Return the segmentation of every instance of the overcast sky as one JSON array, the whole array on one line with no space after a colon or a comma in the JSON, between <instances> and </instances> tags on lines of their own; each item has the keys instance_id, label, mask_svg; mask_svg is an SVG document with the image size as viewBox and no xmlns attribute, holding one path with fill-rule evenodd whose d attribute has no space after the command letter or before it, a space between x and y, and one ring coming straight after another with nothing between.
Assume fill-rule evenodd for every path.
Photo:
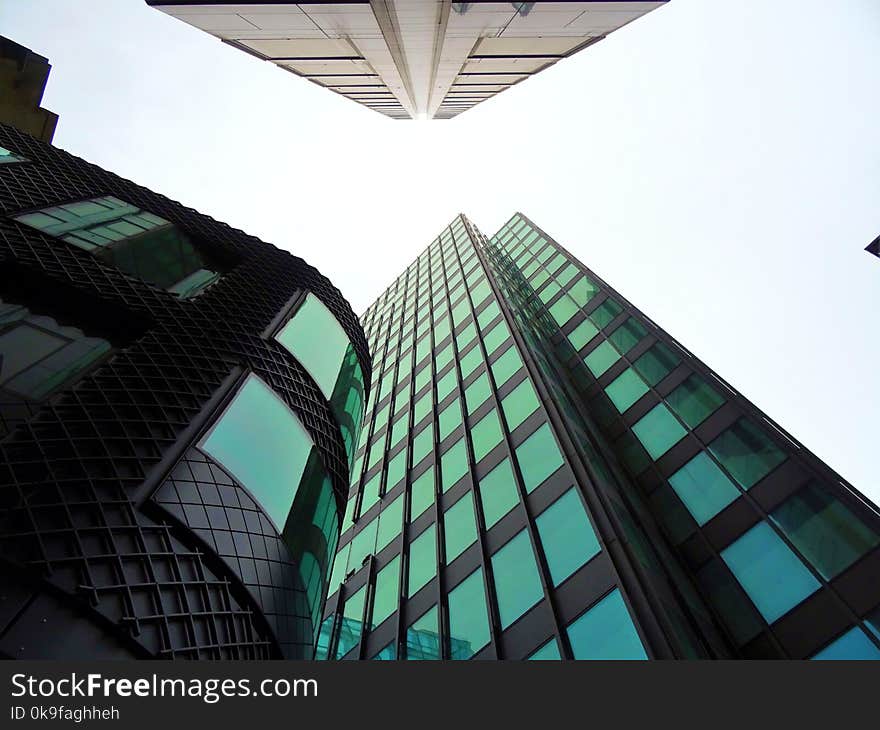
<instances>
[{"instance_id":1,"label":"overcast sky","mask_svg":"<svg viewBox=\"0 0 880 730\"><path fill-rule=\"evenodd\" d=\"M880 232L880 3L875 0L674 1L578 54L451 121L395 122L243 53L136 0L1 0L0 32L48 57L54 66L43 105L60 114L56 145L301 256L325 273L361 313L458 212L464 212L489 236L517 210L521 210L867 495L880 502L880 261L863 250Z\"/></svg>"}]
</instances>

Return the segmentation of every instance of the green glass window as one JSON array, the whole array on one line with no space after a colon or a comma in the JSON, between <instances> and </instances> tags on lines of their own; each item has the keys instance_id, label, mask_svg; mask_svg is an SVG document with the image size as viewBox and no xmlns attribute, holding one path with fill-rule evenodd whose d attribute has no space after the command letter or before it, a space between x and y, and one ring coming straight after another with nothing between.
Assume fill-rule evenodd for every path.
<instances>
[{"instance_id":1,"label":"green glass window","mask_svg":"<svg viewBox=\"0 0 880 730\"><path fill-rule=\"evenodd\" d=\"M600 303L599 306L588 315L601 330L622 312L622 306L615 300L609 297Z\"/></svg>"},{"instance_id":2,"label":"green glass window","mask_svg":"<svg viewBox=\"0 0 880 730\"><path fill-rule=\"evenodd\" d=\"M646 393L650 390L639 375L631 368L627 368L605 388L605 392L619 412L623 413Z\"/></svg>"},{"instance_id":3,"label":"green glass window","mask_svg":"<svg viewBox=\"0 0 880 730\"><path fill-rule=\"evenodd\" d=\"M450 592L448 598L450 634L450 658L454 660L464 660L470 658L488 644L491 639L485 593L482 568L479 568Z\"/></svg>"},{"instance_id":4,"label":"green glass window","mask_svg":"<svg viewBox=\"0 0 880 730\"><path fill-rule=\"evenodd\" d=\"M483 418L472 427L471 432L471 437L473 446L475 463L478 462L498 445L502 441L503 435L497 411L493 409L488 412Z\"/></svg>"},{"instance_id":5,"label":"green glass window","mask_svg":"<svg viewBox=\"0 0 880 730\"><path fill-rule=\"evenodd\" d=\"M577 352L586 345L598 332L598 328L588 319L580 323L568 336L570 342Z\"/></svg>"},{"instance_id":6,"label":"green glass window","mask_svg":"<svg viewBox=\"0 0 880 730\"><path fill-rule=\"evenodd\" d=\"M811 658L815 660L880 660L880 650L859 627L853 627Z\"/></svg>"},{"instance_id":7,"label":"green glass window","mask_svg":"<svg viewBox=\"0 0 880 730\"><path fill-rule=\"evenodd\" d=\"M567 627L567 631L575 660L644 660L648 658L619 590L615 589Z\"/></svg>"},{"instance_id":8,"label":"green glass window","mask_svg":"<svg viewBox=\"0 0 880 730\"><path fill-rule=\"evenodd\" d=\"M470 415L490 397L491 389L487 373L481 373L465 390L465 398L467 407L468 415Z\"/></svg>"},{"instance_id":9,"label":"green glass window","mask_svg":"<svg viewBox=\"0 0 880 730\"><path fill-rule=\"evenodd\" d=\"M422 396L416 400L413 411L414 415L413 424L419 424L431 411L433 403L433 396L430 389Z\"/></svg>"},{"instance_id":10,"label":"green glass window","mask_svg":"<svg viewBox=\"0 0 880 730\"><path fill-rule=\"evenodd\" d=\"M491 557L491 561L502 629L506 629L543 598L543 591L535 558L527 533L524 529Z\"/></svg>"},{"instance_id":11,"label":"green glass window","mask_svg":"<svg viewBox=\"0 0 880 730\"><path fill-rule=\"evenodd\" d=\"M411 597L424 586L436 575L437 567L436 538L436 526L432 523L428 529L418 536L409 546L409 568L407 597Z\"/></svg>"},{"instance_id":12,"label":"green glass window","mask_svg":"<svg viewBox=\"0 0 880 730\"><path fill-rule=\"evenodd\" d=\"M765 522L760 522L722 551L721 556L766 621L772 623L805 599L819 588L819 583L777 533Z\"/></svg>"},{"instance_id":13,"label":"green glass window","mask_svg":"<svg viewBox=\"0 0 880 730\"><path fill-rule=\"evenodd\" d=\"M665 405L661 402L633 425L632 430L645 448L652 459L657 460L686 435L686 431Z\"/></svg>"},{"instance_id":14,"label":"green glass window","mask_svg":"<svg viewBox=\"0 0 880 730\"><path fill-rule=\"evenodd\" d=\"M533 386L527 378L517 386L506 396L502 399L501 406L511 432L515 429L540 407L539 401Z\"/></svg>"},{"instance_id":15,"label":"green glass window","mask_svg":"<svg viewBox=\"0 0 880 730\"><path fill-rule=\"evenodd\" d=\"M479 346L475 346L466 354L460 358L461 375L464 380L483 362L482 355Z\"/></svg>"},{"instance_id":16,"label":"green glass window","mask_svg":"<svg viewBox=\"0 0 880 730\"><path fill-rule=\"evenodd\" d=\"M826 580L831 580L880 542L880 538L842 503L814 484L808 484L771 512L771 518L806 559Z\"/></svg>"},{"instance_id":17,"label":"green glass window","mask_svg":"<svg viewBox=\"0 0 880 730\"><path fill-rule=\"evenodd\" d=\"M454 368L438 380L437 385L437 394L438 402L442 402L456 387L457 383L457 375Z\"/></svg>"},{"instance_id":18,"label":"green glass window","mask_svg":"<svg viewBox=\"0 0 880 730\"><path fill-rule=\"evenodd\" d=\"M483 514L487 530L493 526L512 509L519 503L519 496L510 460L506 458L479 481L479 492L483 510Z\"/></svg>"},{"instance_id":19,"label":"green glass window","mask_svg":"<svg viewBox=\"0 0 880 730\"><path fill-rule=\"evenodd\" d=\"M604 373L620 358L620 355L608 341L602 341L599 345L594 348L589 354L585 356L584 361L587 366L596 378L600 377Z\"/></svg>"},{"instance_id":20,"label":"green glass window","mask_svg":"<svg viewBox=\"0 0 880 730\"><path fill-rule=\"evenodd\" d=\"M743 488L749 489L778 465L787 458L762 431L746 419L741 419L725 431L709 445L709 450Z\"/></svg>"},{"instance_id":21,"label":"green glass window","mask_svg":"<svg viewBox=\"0 0 880 730\"><path fill-rule=\"evenodd\" d=\"M724 403L724 399L699 376L694 373L667 396L666 400L670 408L691 428L695 428Z\"/></svg>"},{"instance_id":22,"label":"green glass window","mask_svg":"<svg viewBox=\"0 0 880 730\"><path fill-rule=\"evenodd\" d=\"M377 573L371 623L371 630L376 628L397 610L399 601L400 571L400 557L398 555Z\"/></svg>"},{"instance_id":23,"label":"green glass window","mask_svg":"<svg viewBox=\"0 0 880 730\"><path fill-rule=\"evenodd\" d=\"M378 520L375 516L354 536L351 542L351 548L348 561L347 572L360 569L366 557L374 552L378 527Z\"/></svg>"},{"instance_id":24,"label":"green glass window","mask_svg":"<svg viewBox=\"0 0 880 730\"><path fill-rule=\"evenodd\" d=\"M446 564L450 563L477 540L477 528L472 497L469 491L453 505L446 510L443 517Z\"/></svg>"},{"instance_id":25,"label":"green glass window","mask_svg":"<svg viewBox=\"0 0 880 730\"><path fill-rule=\"evenodd\" d=\"M380 471L367 481L362 488L362 502L360 508L360 515L365 514L372 506L378 502L382 475Z\"/></svg>"},{"instance_id":26,"label":"green glass window","mask_svg":"<svg viewBox=\"0 0 880 730\"><path fill-rule=\"evenodd\" d=\"M491 369L497 385L499 388L511 378L522 366L522 361L515 346L511 346L496 360L491 365Z\"/></svg>"},{"instance_id":27,"label":"green glass window","mask_svg":"<svg viewBox=\"0 0 880 730\"><path fill-rule=\"evenodd\" d=\"M494 351L510 337L510 330L502 318L484 337L484 343L487 353L491 355Z\"/></svg>"},{"instance_id":28,"label":"green glass window","mask_svg":"<svg viewBox=\"0 0 880 730\"><path fill-rule=\"evenodd\" d=\"M573 284L569 291L570 295L578 305L585 306L599 291L598 286L587 277L584 276ZM612 300L606 300L606 302L611 302L616 305L617 303ZM611 317L616 316L616 313Z\"/></svg>"},{"instance_id":29,"label":"green glass window","mask_svg":"<svg viewBox=\"0 0 880 730\"><path fill-rule=\"evenodd\" d=\"M485 331L486 327L499 315L501 311L497 301L492 301L484 310L477 315L477 320L481 330Z\"/></svg>"},{"instance_id":30,"label":"green glass window","mask_svg":"<svg viewBox=\"0 0 880 730\"><path fill-rule=\"evenodd\" d=\"M580 272L574 264L570 263L561 271L560 271L556 278L560 285L564 286L576 276Z\"/></svg>"},{"instance_id":31,"label":"green glass window","mask_svg":"<svg viewBox=\"0 0 880 730\"><path fill-rule=\"evenodd\" d=\"M49 317L34 314L26 307L0 300L0 388L30 400L41 400L63 387L70 384L111 351L111 344L104 339L88 337L79 329L62 325ZM0 436L5 435L6 429L0 424Z\"/></svg>"},{"instance_id":32,"label":"green glass window","mask_svg":"<svg viewBox=\"0 0 880 730\"><path fill-rule=\"evenodd\" d=\"M248 489L272 520L280 533L284 529L314 447L312 440L292 410L257 376L249 375L229 405L200 444L200 448L214 458Z\"/></svg>"},{"instance_id":33,"label":"green glass window","mask_svg":"<svg viewBox=\"0 0 880 730\"><path fill-rule=\"evenodd\" d=\"M621 354L625 354L648 334L645 329L635 318L631 317L609 334L608 338Z\"/></svg>"},{"instance_id":34,"label":"green glass window","mask_svg":"<svg viewBox=\"0 0 880 730\"><path fill-rule=\"evenodd\" d=\"M343 612L339 627L335 657L339 660L359 644L363 630L363 618L366 594L366 587L365 585L345 601Z\"/></svg>"},{"instance_id":35,"label":"green glass window","mask_svg":"<svg viewBox=\"0 0 880 730\"><path fill-rule=\"evenodd\" d=\"M531 493L562 466L564 462L562 455L555 441L549 424L545 423L515 449L516 456L527 492Z\"/></svg>"},{"instance_id":36,"label":"green glass window","mask_svg":"<svg viewBox=\"0 0 880 730\"><path fill-rule=\"evenodd\" d=\"M571 488L536 518L536 524L554 586L558 586L578 569L601 551L600 545L576 489Z\"/></svg>"},{"instance_id":37,"label":"green glass window","mask_svg":"<svg viewBox=\"0 0 880 730\"><path fill-rule=\"evenodd\" d=\"M14 217L17 221L59 238L89 252L127 274L175 294L183 299L193 297L219 278L216 268L183 232L166 220L112 196L105 196L47 208Z\"/></svg>"},{"instance_id":38,"label":"green glass window","mask_svg":"<svg viewBox=\"0 0 880 730\"><path fill-rule=\"evenodd\" d=\"M441 658L441 653L438 614L437 606L435 605L406 630L406 660L437 660Z\"/></svg>"},{"instance_id":39,"label":"green glass window","mask_svg":"<svg viewBox=\"0 0 880 730\"><path fill-rule=\"evenodd\" d=\"M543 288L538 295L542 302L545 304L552 300L561 289L558 283L552 281Z\"/></svg>"},{"instance_id":40,"label":"green glass window","mask_svg":"<svg viewBox=\"0 0 880 730\"><path fill-rule=\"evenodd\" d=\"M27 161L27 158L15 154L9 150L1 146L0 147L0 164L14 163Z\"/></svg>"},{"instance_id":41,"label":"green glass window","mask_svg":"<svg viewBox=\"0 0 880 730\"><path fill-rule=\"evenodd\" d=\"M459 352L465 349L468 344L476 338L476 328L473 322L471 322L459 333L455 337Z\"/></svg>"},{"instance_id":42,"label":"green glass window","mask_svg":"<svg viewBox=\"0 0 880 730\"><path fill-rule=\"evenodd\" d=\"M705 452L701 452L669 478L670 485L699 525L703 525L738 497L741 493Z\"/></svg>"},{"instance_id":43,"label":"green glass window","mask_svg":"<svg viewBox=\"0 0 880 730\"><path fill-rule=\"evenodd\" d=\"M543 661L561 660L561 655L558 646L557 641L553 638L543 645L527 658L529 660L545 660Z\"/></svg>"},{"instance_id":44,"label":"green glass window","mask_svg":"<svg viewBox=\"0 0 880 730\"><path fill-rule=\"evenodd\" d=\"M405 476L406 470L406 462L407 452L405 448L388 462L386 485L386 491L392 489Z\"/></svg>"},{"instance_id":45,"label":"green glass window","mask_svg":"<svg viewBox=\"0 0 880 730\"><path fill-rule=\"evenodd\" d=\"M658 343L654 345L634 362L633 366L636 370L650 386L654 386L678 365L679 359L671 350L662 343Z\"/></svg>"},{"instance_id":46,"label":"green glass window","mask_svg":"<svg viewBox=\"0 0 880 730\"><path fill-rule=\"evenodd\" d=\"M413 466L417 465L424 458L433 451L433 424L429 422L427 426L414 438L412 449L413 456L412 461Z\"/></svg>"},{"instance_id":47,"label":"green glass window","mask_svg":"<svg viewBox=\"0 0 880 730\"><path fill-rule=\"evenodd\" d=\"M419 517L434 503L435 498L434 467L432 466L423 474L418 477L411 485L411 511L410 522L414 522Z\"/></svg>"},{"instance_id":48,"label":"green glass window","mask_svg":"<svg viewBox=\"0 0 880 730\"><path fill-rule=\"evenodd\" d=\"M551 315L556 321L561 328L580 310L572 299L567 296L563 295L558 301L548 308Z\"/></svg>"},{"instance_id":49,"label":"green glass window","mask_svg":"<svg viewBox=\"0 0 880 730\"><path fill-rule=\"evenodd\" d=\"M451 434L457 428L462 424L462 417L460 399L456 397L439 415L439 436L441 441Z\"/></svg>"},{"instance_id":50,"label":"green glass window","mask_svg":"<svg viewBox=\"0 0 880 730\"><path fill-rule=\"evenodd\" d=\"M461 438L449 449L441 456L441 470L442 490L444 493L461 479L469 471L465 438Z\"/></svg>"},{"instance_id":51,"label":"green glass window","mask_svg":"<svg viewBox=\"0 0 880 730\"><path fill-rule=\"evenodd\" d=\"M397 660L396 642L391 642L380 650L372 659L382 661L392 661Z\"/></svg>"},{"instance_id":52,"label":"green glass window","mask_svg":"<svg viewBox=\"0 0 880 730\"><path fill-rule=\"evenodd\" d=\"M401 534L403 520L404 496L402 493L383 509L379 516L375 552L378 553Z\"/></svg>"}]
</instances>

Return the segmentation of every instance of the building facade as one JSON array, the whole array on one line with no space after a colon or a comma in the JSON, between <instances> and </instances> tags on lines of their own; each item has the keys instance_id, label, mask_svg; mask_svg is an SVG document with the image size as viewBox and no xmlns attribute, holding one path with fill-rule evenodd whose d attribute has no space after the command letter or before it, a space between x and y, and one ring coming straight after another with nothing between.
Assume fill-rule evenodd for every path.
<instances>
[{"instance_id":1,"label":"building facade","mask_svg":"<svg viewBox=\"0 0 880 730\"><path fill-rule=\"evenodd\" d=\"M42 98L51 69L48 59L7 38L0 36L0 123L7 124L27 133L45 142L52 142L58 119L58 115L41 107Z\"/></svg>"},{"instance_id":2,"label":"building facade","mask_svg":"<svg viewBox=\"0 0 880 730\"><path fill-rule=\"evenodd\" d=\"M324 276L299 258L8 127L0 125L0 656L11 658L310 658L321 615L370 377L370 360L363 332L345 299Z\"/></svg>"},{"instance_id":3,"label":"building facade","mask_svg":"<svg viewBox=\"0 0 880 730\"><path fill-rule=\"evenodd\" d=\"M628 0L614 2L538 0L534 2L452 2L448 0L356 0L349 2L278 3L176 0L147 0L149 5L213 35L232 46L395 119L449 119L587 47L667 2Z\"/></svg>"},{"instance_id":4,"label":"building facade","mask_svg":"<svg viewBox=\"0 0 880 730\"><path fill-rule=\"evenodd\" d=\"M453 659L880 658L880 516L876 507L716 374L525 217L518 213L490 240L461 215L407 268L361 317L374 359L374 388L363 429L317 651L322 659Z\"/></svg>"}]
</instances>

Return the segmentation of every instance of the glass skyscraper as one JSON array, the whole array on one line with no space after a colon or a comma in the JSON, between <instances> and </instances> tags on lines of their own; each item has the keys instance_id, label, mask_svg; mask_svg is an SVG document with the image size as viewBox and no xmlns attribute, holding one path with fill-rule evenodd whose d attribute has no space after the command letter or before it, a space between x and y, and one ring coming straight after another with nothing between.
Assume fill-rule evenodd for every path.
<instances>
[{"instance_id":1,"label":"glass skyscraper","mask_svg":"<svg viewBox=\"0 0 880 730\"><path fill-rule=\"evenodd\" d=\"M316 654L322 659L880 658L880 517L876 507L698 359L520 213L489 240L461 215L379 297L361 318L373 357L373 386L352 474L351 486Z\"/></svg>"}]
</instances>

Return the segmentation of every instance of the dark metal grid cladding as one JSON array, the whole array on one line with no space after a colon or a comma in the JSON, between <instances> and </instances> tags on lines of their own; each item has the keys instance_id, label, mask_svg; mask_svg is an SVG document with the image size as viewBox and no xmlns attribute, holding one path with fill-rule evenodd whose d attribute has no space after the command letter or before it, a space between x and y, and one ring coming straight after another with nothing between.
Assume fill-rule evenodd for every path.
<instances>
[{"instance_id":1,"label":"dark metal grid cladding","mask_svg":"<svg viewBox=\"0 0 880 730\"><path fill-rule=\"evenodd\" d=\"M265 380L295 411L313 439L343 506L348 484L347 461L339 428L321 391L303 367L279 343L259 336L285 309L297 291L312 291L336 316L354 344L369 384L370 360L365 337L349 305L327 279L301 259L1 124L0 143L30 160L5 166L0 175L0 271L21 270L41 282L35 299L66 301L55 290L93 296L102 316L130 323L137 335L75 384L47 400L35 413L12 424L13 430L0 440L0 559L12 570L23 571L29 581L65 595L67 605L99 622L145 655L174 657L259 658L288 654L289 641L274 634L262 613L270 610L267 595L255 602L240 569L232 572L184 526L148 498L184 451L178 440L195 438L191 424L228 383L233 369L248 368ZM186 301L126 275L88 253L12 220L10 216L30 209L110 194L165 218L187 233L226 273L199 297ZM0 637L15 628L0 616Z\"/></svg>"}]
</instances>

